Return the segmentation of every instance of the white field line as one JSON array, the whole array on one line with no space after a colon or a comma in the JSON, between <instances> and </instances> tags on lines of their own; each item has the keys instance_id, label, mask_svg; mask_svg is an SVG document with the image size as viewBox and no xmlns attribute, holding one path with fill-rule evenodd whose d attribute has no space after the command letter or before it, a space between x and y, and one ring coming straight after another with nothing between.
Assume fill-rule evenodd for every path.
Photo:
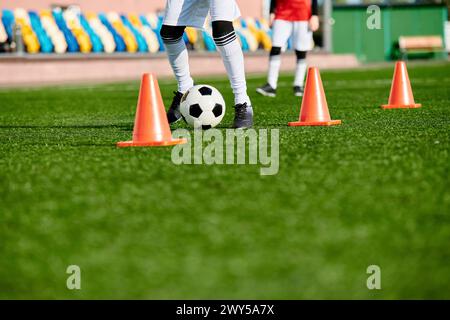
<instances>
[{"instance_id":1,"label":"white field line","mask_svg":"<svg viewBox=\"0 0 450 320\"><path fill-rule=\"evenodd\" d=\"M372 79L370 80L343 80L327 81L323 81L324 86L328 87L347 88L354 88L377 87L382 87L389 86L393 80L389 79ZM427 85L428 84L443 83L450 82L450 78L445 78L435 79L431 78L427 79L426 78L422 79L410 79L412 84L413 85L417 84L418 85L423 84ZM278 86L292 86L292 82L280 81Z\"/></svg>"},{"instance_id":2,"label":"white field line","mask_svg":"<svg viewBox=\"0 0 450 320\"><path fill-rule=\"evenodd\" d=\"M11 90L22 92L39 91L45 89L49 89L59 91L78 91L80 90L100 92L130 92L139 90L139 83L132 84L116 85L118 84L108 85L95 84L89 85L64 85L52 87L42 87L20 88L16 88ZM361 80L355 79L353 80L343 80L323 81L325 87L347 88L351 88L379 87L390 86L392 79L375 79ZM450 82L450 78L424 78L420 79L411 79L412 85L443 83ZM278 86L292 86L292 82L284 81L280 81ZM160 81L160 84L171 84L175 85L175 83L172 79L171 81ZM0 88L0 91L8 91L12 88ZM221 81L214 80L214 82L219 82ZM228 82L228 80L223 80L224 82Z\"/></svg>"}]
</instances>

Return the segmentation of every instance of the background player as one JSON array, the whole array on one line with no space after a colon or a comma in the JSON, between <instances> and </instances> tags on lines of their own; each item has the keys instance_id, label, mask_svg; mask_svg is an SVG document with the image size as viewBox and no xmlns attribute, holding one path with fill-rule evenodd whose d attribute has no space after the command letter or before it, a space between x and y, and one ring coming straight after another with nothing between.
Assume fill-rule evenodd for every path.
<instances>
[{"instance_id":1,"label":"background player","mask_svg":"<svg viewBox=\"0 0 450 320\"><path fill-rule=\"evenodd\" d=\"M160 33L166 48L168 58L178 83L178 90L175 94L172 104L167 114L169 123L175 123L181 119L180 106L182 95L194 85L193 80L190 74L188 59L188 52L183 37L186 26L198 28L203 28L208 12L211 14L213 38L222 57L235 97L235 109L234 128L247 128L253 125L253 111L250 100L247 94L247 89L244 66L244 59L242 49L233 27L233 21L241 15L235 0L167 0L165 15Z\"/></svg>"},{"instance_id":2,"label":"background player","mask_svg":"<svg viewBox=\"0 0 450 320\"><path fill-rule=\"evenodd\" d=\"M257 89L257 92L265 96L275 97L281 61L281 52L283 47L286 46L288 40L291 35L297 59L297 64L293 89L296 96L303 96L303 85L307 67L306 60L307 51L311 50L313 42L312 33L318 30L319 26L318 9L317 0L271 0L271 16L274 20L272 26L273 30L272 43L272 48L270 53L268 77L267 84Z\"/></svg>"}]
</instances>

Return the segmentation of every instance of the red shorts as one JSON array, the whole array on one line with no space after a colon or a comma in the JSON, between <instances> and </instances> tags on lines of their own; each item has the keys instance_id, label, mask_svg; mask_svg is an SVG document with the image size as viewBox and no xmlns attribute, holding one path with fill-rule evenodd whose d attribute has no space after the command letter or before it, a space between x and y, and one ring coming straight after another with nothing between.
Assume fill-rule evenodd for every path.
<instances>
[{"instance_id":1,"label":"red shorts","mask_svg":"<svg viewBox=\"0 0 450 320\"><path fill-rule=\"evenodd\" d=\"M312 9L311 0L277 0L275 11L275 19L279 20L292 21L308 21L312 14Z\"/></svg>"}]
</instances>

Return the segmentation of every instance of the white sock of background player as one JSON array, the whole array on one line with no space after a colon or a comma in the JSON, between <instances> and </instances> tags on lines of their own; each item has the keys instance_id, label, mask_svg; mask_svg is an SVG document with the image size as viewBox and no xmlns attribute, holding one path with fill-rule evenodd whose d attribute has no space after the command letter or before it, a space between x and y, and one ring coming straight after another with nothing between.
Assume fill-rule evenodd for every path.
<instances>
[{"instance_id":1,"label":"white sock of background player","mask_svg":"<svg viewBox=\"0 0 450 320\"><path fill-rule=\"evenodd\" d=\"M297 59L297 63L295 75L294 86L304 87L304 81L307 69L306 56L306 51L296 51Z\"/></svg>"},{"instance_id":2,"label":"white sock of background player","mask_svg":"<svg viewBox=\"0 0 450 320\"><path fill-rule=\"evenodd\" d=\"M269 59L269 67L267 83L274 89L276 89L277 88L279 73L281 65L281 48L279 47L272 47Z\"/></svg>"}]
</instances>

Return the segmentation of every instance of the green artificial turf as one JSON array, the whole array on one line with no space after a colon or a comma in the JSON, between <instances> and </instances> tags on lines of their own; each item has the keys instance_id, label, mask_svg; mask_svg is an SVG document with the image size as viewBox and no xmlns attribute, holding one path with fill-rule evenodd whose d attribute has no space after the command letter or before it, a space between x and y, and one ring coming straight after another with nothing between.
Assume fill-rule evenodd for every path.
<instances>
[{"instance_id":1,"label":"green artificial turf","mask_svg":"<svg viewBox=\"0 0 450 320\"><path fill-rule=\"evenodd\" d=\"M291 95L291 75L281 76L278 99L267 99L254 94L255 88L264 83L264 77L249 76L249 87L256 115L256 128L280 128L280 172L274 176L259 176L259 165L173 165L169 148L117 149L114 142L130 139L139 86L137 82L124 84L0 90L0 298L158 298L269 298L273 299L322 298L450 298L450 182L449 178L450 110L450 63L430 65L410 65L409 72L416 100L424 108L413 110L381 110L378 106L387 102L393 68L323 72L322 76L332 117L343 121L342 126L291 128L285 124L298 118L299 100ZM66 287L66 268L74 263L82 269L82 290L70 292ZM382 290L369 291L366 286L368 265L381 266ZM233 101L226 78L195 79L218 87L230 107ZM162 79L160 85L166 105L170 103L174 82ZM233 114L230 108L220 128L230 126Z\"/></svg>"}]
</instances>

